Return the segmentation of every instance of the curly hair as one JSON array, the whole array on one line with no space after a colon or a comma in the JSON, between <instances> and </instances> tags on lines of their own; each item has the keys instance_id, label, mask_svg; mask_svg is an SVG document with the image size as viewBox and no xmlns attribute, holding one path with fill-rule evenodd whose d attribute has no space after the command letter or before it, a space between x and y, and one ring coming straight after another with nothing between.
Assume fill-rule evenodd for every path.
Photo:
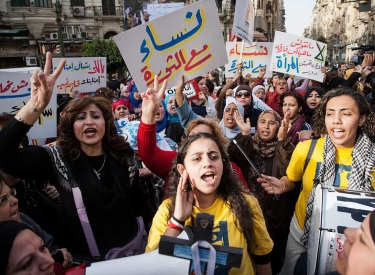
<instances>
[{"instance_id":1,"label":"curly hair","mask_svg":"<svg viewBox=\"0 0 375 275\"><path fill-rule=\"evenodd\" d=\"M167 190L167 198L171 199L169 214L172 218L174 211L177 188L179 182L180 174L177 168L178 163L184 165L184 161L188 150L192 143L200 139L209 139L215 142L219 149L222 158L223 168L222 176L217 191L217 195L222 197L227 207L233 212L239 223L239 226L236 221L236 226L239 231L244 234L247 244L248 250L250 256L250 250L254 241L254 233L252 215L252 211L244 195L246 193L238 179L233 173L229 157L219 140L216 136L206 133L199 133L189 137L181 146L172 166L172 168L169 174L169 182Z\"/></svg>"},{"instance_id":2,"label":"curly hair","mask_svg":"<svg viewBox=\"0 0 375 275\"><path fill-rule=\"evenodd\" d=\"M371 110L371 106L364 97L364 96L355 91L350 88L346 87L339 87L328 92L324 95L322 99L313 116L314 122L314 132L318 135L322 135L327 134L327 130L325 125L325 121L326 111L327 104L332 98L342 96L348 96L352 98L355 102L360 113L360 116L366 115L366 119L363 125L357 129L357 135L363 133L370 137L375 135L375 119L374 115Z\"/></svg>"},{"instance_id":3,"label":"curly hair","mask_svg":"<svg viewBox=\"0 0 375 275\"><path fill-rule=\"evenodd\" d=\"M102 144L104 151L108 152L116 158L120 162L124 162L127 155L131 153L131 150L129 144L122 136L118 135L116 127L114 122L114 118L111 107L111 101L102 97L84 97L70 101L65 108L61 118L59 127L60 133L58 140L58 145L63 149L63 160L75 160L79 158L80 154L80 141L76 138L73 127L77 117L81 110L92 104L99 108L103 115L105 123L105 133L102 140Z\"/></svg>"},{"instance_id":4,"label":"curly hair","mask_svg":"<svg viewBox=\"0 0 375 275\"><path fill-rule=\"evenodd\" d=\"M192 132L195 127L199 125L204 125L208 126L211 130L211 133L208 133L213 135L218 139L220 144L225 148L227 148L229 141L224 135L221 128L216 120L217 119L196 119L190 122L185 130L185 135L188 136L193 135L198 133L196 133Z\"/></svg>"},{"instance_id":5,"label":"curly hair","mask_svg":"<svg viewBox=\"0 0 375 275\"><path fill-rule=\"evenodd\" d=\"M300 93L293 91L287 91L289 92L284 92L280 97L280 106L282 109L283 105L283 102L286 97L294 97L296 100L299 108L302 107L301 111L298 113L302 113L304 112L306 108L306 104L304 99Z\"/></svg>"}]
</instances>

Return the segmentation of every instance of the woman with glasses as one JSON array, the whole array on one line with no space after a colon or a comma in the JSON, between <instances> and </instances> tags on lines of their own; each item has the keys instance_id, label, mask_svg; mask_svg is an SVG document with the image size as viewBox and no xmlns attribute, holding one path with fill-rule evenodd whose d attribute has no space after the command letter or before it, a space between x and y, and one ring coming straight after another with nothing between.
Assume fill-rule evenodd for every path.
<instances>
[{"instance_id":1,"label":"woman with glasses","mask_svg":"<svg viewBox=\"0 0 375 275\"><path fill-rule=\"evenodd\" d=\"M130 121L134 120L136 119L136 115L131 113L130 111L131 109L131 102L127 100L120 98L115 98L112 104L112 109L115 119L116 120L127 119Z\"/></svg>"},{"instance_id":2,"label":"woman with glasses","mask_svg":"<svg viewBox=\"0 0 375 275\"><path fill-rule=\"evenodd\" d=\"M243 106L244 110L244 118L245 122L248 118L250 120L250 124L252 128L251 130L251 134L254 134L256 130L258 118L262 111L254 108L253 106L253 102L252 91L250 87L246 85L240 85L237 89L235 93L235 97L236 101L240 103Z\"/></svg>"},{"instance_id":3,"label":"woman with glasses","mask_svg":"<svg viewBox=\"0 0 375 275\"><path fill-rule=\"evenodd\" d=\"M7 125L0 132L0 166L4 168L6 173L18 178L41 180L49 180L54 183L60 195L62 206L61 213L57 216L61 231L54 233L55 237L69 249L76 259L90 261L103 260L108 252L116 248L124 247L136 238L136 242L141 246L143 241L143 223L141 218L137 218L140 214L140 205L142 198L138 189L138 172L134 164L133 152L127 142L117 132L111 107L111 100L99 97L84 97L70 101L64 110L60 122L60 133L57 146L53 145L41 147L19 148L20 142L38 119L40 115L51 99L53 87L65 64L65 60L61 61L54 73L50 74L52 59L52 53L47 53L44 73L34 72L30 80L31 84L31 96L29 101ZM88 216L81 218L89 221L92 233L83 228L76 207L76 201L78 206L83 202ZM90 239L88 243L86 236Z\"/></svg>"}]
</instances>

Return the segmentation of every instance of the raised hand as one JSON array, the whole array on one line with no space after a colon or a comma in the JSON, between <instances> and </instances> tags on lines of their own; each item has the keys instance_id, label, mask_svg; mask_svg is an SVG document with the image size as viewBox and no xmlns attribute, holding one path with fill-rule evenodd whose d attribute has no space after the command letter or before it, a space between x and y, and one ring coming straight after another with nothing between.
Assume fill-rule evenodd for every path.
<instances>
[{"instance_id":1,"label":"raised hand","mask_svg":"<svg viewBox=\"0 0 375 275\"><path fill-rule=\"evenodd\" d=\"M289 128L290 112L286 112L286 113L283 120L282 121L279 129L278 134L277 136L279 141L285 140L287 138L288 128Z\"/></svg>"},{"instance_id":2,"label":"raised hand","mask_svg":"<svg viewBox=\"0 0 375 275\"><path fill-rule=\"evenodd\" d=\"M264 78L264 77L266 73L267 66L263 66L265 67L261 67L259 70L258 78L259 77L260 78Z\"/></svg>"},{"instance_id":3,"label":"raised hand","mask_svg":"<svg viewBox=\"0 0 375 275\"><path fill-rule=\"evenodd\" d=\"M188 181L189 177L187 172L185 169L179 181L179 183L177 189L175 205L174 213L174 217L179 220L184 221L190 216L192 209L194 197L193 193L188 187L189 182Z\"/></svg>"},{"instance_id":4,"label":"raised hand","mask_svg":"<svg viewBox=\"0 0 375 275\"><path fill-rule=\"evenodd\" d=\"M251 127L250 120L251 119L247 118L246 123L244 120L242 116L237 109L234 113L234 118L237 124L237 125L241 131L242 135L249 135L251 132Z\"/></svg>"},{"instance_id":5,"label":"raised hand","mask_svg":"<svg viewBox=\"0 0 375 275\"><path fill-rule=\"evenodd\" d=\"M257 182L261 184L261 185L268 194L275 194L275 195L283 193L285 190L285 184L277 178L265 175L262 174L262 178L258 178L257 181Z\"/></svg>"},{"instance_id":6,"label":"raised hand","mask_svg":"<svg viewBox=\"0 0 375 275\"><path fill-rule=\"evenodd\" d=\"M186 82L184 80L184 75L181 75L180 80L177 86L176 87L176 102L178 106L179 107L183 105L184 99L185 98L183 92L184 88L186 84Z\"/></svg>"},{"instance_id":7,"label":"raised hand","mask_svg":"<svg viewBox=\"0 0 375 275\"><path fill-rule=\"evenodd\" d=\"M155 116L157 113L159 109L167 84L167 80L164 80L164 81L160 89L158 91L159 83L158 78L156 75L154 78L154 84L152 88L148 88L147 91L141 94L142 100L142 115L141 119L144 123L151 124L155 124Z\"/></svg>"},{"instance_id":8,"label":"raised hand","mask_svg":"<svg viewBox=\"0 0 375 275\"><path fill-rule=\"evenodd\" d=\"M237 69L235 74L233 78L233 81L235 81L242 76L242 70L243 64L242 62L237 65Z\"/></svg>"},{"instance_id":9,"label":"raised hand","mask_svg":"<svg viewBox=\"0 0 375 275\"><path fill-rule=\"evenodd\" d=\"M65 59L61 60L55 71L51 75L50 72L52 64L52 54L49 52L47 52L46 57L46 61L44 69L44 73L35 70L30 80L31 84L31 91L30 102L32 102L34 106L34 111L41 113L49 103L51 99L53 88L57 79L61 73L64 67L65 63Z\"/></svg>"}]
</instances>

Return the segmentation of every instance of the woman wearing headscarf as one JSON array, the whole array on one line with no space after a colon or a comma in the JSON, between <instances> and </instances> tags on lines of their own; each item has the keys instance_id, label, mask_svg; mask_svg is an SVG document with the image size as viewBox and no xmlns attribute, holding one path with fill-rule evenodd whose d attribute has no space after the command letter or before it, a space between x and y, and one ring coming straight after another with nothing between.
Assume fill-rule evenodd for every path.
<instances>
[{"instance_id":1,"label":"woman wearing headscarf","mask_svg":"<svg viewBox=\"0 0 375 275\"><path fill-rule=\"evenodd\" d=\"M254 136L241 134L237 135L235 139L252 161L259 172L263 174L268 173L278 177L286 174L286 169L289 163L294 147L290 138L287 138L288 120L288 116L282 121L278 113L272 110L265 110L259 116L257 126L257 130ZM231 157L231 161L235 162L241 169L248 184L251 193L257 198L263 212L269 234L274 242L274 247L271 253L271 263L273 274L277 274L281 270L285 253L285 249L289 230L289 224L293 214L294 202L293 195L282 195L276 197L267 193L256 181L259 176L233 142L231 142L228 148L228 153ZM237 122L240 129L247 128L251 126L239 120Z\"/></svg>"},{"instance_id":2,"label":"woman wearing headscarf","mask_svg":"<svg viewBox=\"0 0 375 275\"><path fill-rule=\"evenodd\" d=\"M236 101L233 97L227 97L226 100L226 105L224 109L224 114L223 118L220 122L219 124L222 130L224 135L229 139L229 141L233 140L237 134L241 132L234 117L234 115L236 111L240 113L243 118L244 114L244 109L240 103Z\"/></svg>"},{"instance_id":3,"label":"woman wearing headscarf","mask_svg":"<svg viewBox=\"0 0 375 275\"><path fill-rule=\"evenodd\" d=\"M141 96L133 80L130 83L129 81L127 88L130 92L130 96L129 97L132 104L132 107L134 108L134 112L138 117L139 115L140 117L142 108L141 109L142 100Z\"/></svg>"},{"instance_id":4,"label":"woman wearing headscarf","mask_svg":"<svg viewBox=\"0 0 375 275\"><path fill-rule=\"evenodd\" d=\"M184 129L181 125L180 120L180 118L175 107L175 101L176 95L174 94L169 94L165 97L164 102L164 106L166 106L166 112L167 122L165 131L165 135L170 138L175 142L178 144L180 143L181 139L184 134Z\"/></svg>"},{"instance_id":5,"label":"woman wearing headscarf","mask_svg":"<svg viewBox=\"0 0 375 275\"><path fill-rule=\"evenodd\" d=\"M306 270L307 263L300 260L302 254L306 253L307 249L316 188L319 183L330 186L363 191L373 191L375 186L375 175L374 171L375 163L375 146L368 137L375 134L374 123L374 116L369 105L363 96L349 88L341 87L325 93L314 117L314 128L316 135L321 136L314 145L310 140L299 143L294 151L286 172L286 176L279 178L265 175L257 180L269 194L279 194L300 189L296 183L302 181L302 187L295 208L295 212L290 225L290 230L286 252L285 263L280 274L293 274L298 261L300 268Z\"/></svg>"},{"instance_id":6,"label":"woman wearing headscarf","mask_svg":"<svg viewBox=\"0 0 375 275\"><path fill-rule=\"evenodd\" d=\"M266 96L265 87L262 85L258 85L254 87L252 91L253 96L255 96L262 101L265 102ZM253 100L254 102L254 97Z\"/></svg>"},{"instance_id":7,"label":"woman wearing headscarf","mask_svg":"<svg viewBox=\"0 0 375 275\"><path fill-rule=\"evenodd\" d=\"M60 265L55 262L45 245L42 239L31 229L25 224L14 221L8 221L4 222L0 222L0 274L8 275L29 274L46 274L65 275L65 269Z\"/></svg>"}]
</instances>

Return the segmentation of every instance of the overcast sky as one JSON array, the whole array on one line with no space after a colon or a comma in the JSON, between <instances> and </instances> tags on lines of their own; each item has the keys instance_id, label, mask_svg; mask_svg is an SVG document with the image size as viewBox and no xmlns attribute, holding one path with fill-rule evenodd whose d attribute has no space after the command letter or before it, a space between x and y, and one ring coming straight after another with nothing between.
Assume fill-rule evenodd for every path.
<instances>
[{"instance_id":1,"label":"overcast sky","mask_svg":"<svg viewBox=\"0 0 375 275\"><path fill-rule=\"evenodd\" d=\"M309 25L313 8L317 0L284 0L284 5L286 16L286 27L287 33L302 36L305 27Z\"/></svg>"}]
</instances>

